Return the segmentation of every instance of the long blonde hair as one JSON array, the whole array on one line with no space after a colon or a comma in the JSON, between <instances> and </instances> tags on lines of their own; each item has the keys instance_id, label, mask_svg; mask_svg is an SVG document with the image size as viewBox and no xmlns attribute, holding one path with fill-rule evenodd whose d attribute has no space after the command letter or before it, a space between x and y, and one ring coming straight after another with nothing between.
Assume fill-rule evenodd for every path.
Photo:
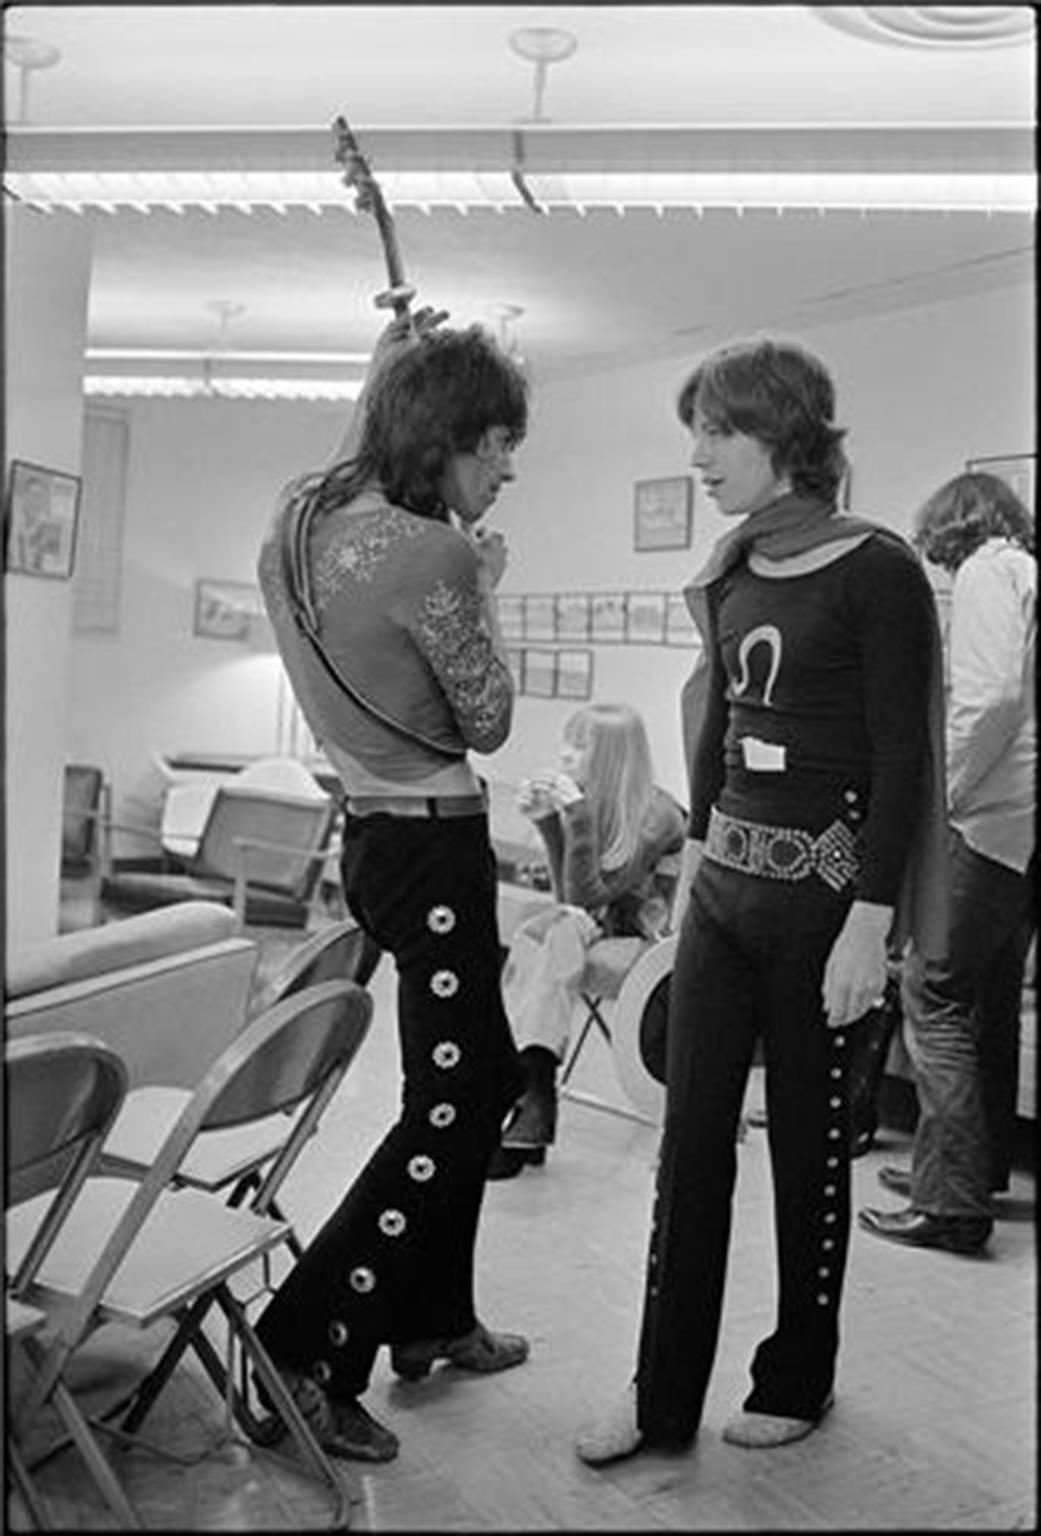
<instances>
[{"instance_id":1,"label":"long blonde hair","mask_svg":"<svg viewBox=\"0 0 1041 1536\"><path fill-rule=\"evenodd\" d=\"M633 858L654 791L653 768L646 728L640 715L627 704L599 703L583 707L568 718L563 731L564 740L584 755L584 793L592 817L600 866L606 871L620 868Z\"/></svg>"}]
</instances>

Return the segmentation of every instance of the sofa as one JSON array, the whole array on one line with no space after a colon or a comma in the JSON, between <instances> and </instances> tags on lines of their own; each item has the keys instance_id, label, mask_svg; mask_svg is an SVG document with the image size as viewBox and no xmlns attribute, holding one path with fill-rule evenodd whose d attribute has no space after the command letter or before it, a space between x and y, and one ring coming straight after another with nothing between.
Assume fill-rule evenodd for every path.
<instances>
[{"instance_id":1,"label":"sofa","mask_svg":"<svg viewBox=\"0 0 1041 1536\"><path fill-rule=\"evenodd\" d=\"M234 912L218 903L195 901L136 915L95 928L63 934L25 946L10 955L5 980L4 1017L7 1040L51 1031L73 1031L93 1035L116 1050L126 1062L129 1088L150 1084L192 1088L244 1024L258 956L256 943L237 934Z\"/></svg>"}]
</instances>

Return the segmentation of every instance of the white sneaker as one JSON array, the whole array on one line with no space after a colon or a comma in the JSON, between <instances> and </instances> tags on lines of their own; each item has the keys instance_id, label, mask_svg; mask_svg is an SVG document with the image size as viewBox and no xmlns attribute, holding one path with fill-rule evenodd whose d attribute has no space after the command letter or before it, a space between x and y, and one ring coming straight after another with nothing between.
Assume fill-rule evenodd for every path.
<instances>
[{"instance_id":1,"label":"white sneaker","mask_svg":"<svg viewBox=\"0 0 1041 1536\"><path fill-rule=\"evenodd\" d=\"M581 1428L575 1442L576 1453L586 1464L599 1465L631 1455L641 1447L643 1437L637 1423L637 1394L635 1380L628 1387L620 1399L607 1411Z\"/></svg>"}]
</instances>

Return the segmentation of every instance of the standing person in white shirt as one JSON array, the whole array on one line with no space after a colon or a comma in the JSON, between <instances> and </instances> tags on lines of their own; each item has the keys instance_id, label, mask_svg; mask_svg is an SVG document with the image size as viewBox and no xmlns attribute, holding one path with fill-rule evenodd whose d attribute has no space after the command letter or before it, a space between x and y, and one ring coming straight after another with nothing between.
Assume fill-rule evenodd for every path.
<instances>
[{"instance_id":1,"label":"standing person in white shirt","mask_svg":"<svg viewBox=\"0 0 1041 1536\"><path fill-rule=\"evenodd\" d=\"M863 1209L858 1219L867 1232L908 1245L972 1254L985 1246L992 1229L991 1191L1007 1187L1014 1120L1020 1007L1024 964L1034 921L1032 898L1036 755L1035 676L1037 572L1030 515L1006 482L986 473L963 473L940 488L917 514L915 542L924 558L954 573L949 630L950 682L947 717L947 758L951 892L950 929L945 960L924 962L911 951L904 965L903 1002L920 1110L910 1169L881 1168L879 1176L885 1187L910 1197L907 1208L894 1211Z\"/></svg>"}]
</instances>

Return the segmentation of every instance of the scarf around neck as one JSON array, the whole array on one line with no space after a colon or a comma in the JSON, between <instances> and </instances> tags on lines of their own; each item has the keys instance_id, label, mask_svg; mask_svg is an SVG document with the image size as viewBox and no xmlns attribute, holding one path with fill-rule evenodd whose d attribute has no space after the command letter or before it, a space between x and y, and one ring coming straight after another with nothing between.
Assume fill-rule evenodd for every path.
<instances>
[{"instance_id":1,"label":"scarf around neck","mask_svg":"<svg viewBox=\"0 0 1041 1536\"><path fill-rule=\"evenodd\" d=\"M834 505L792 491L748 516L715 543L707 560L684 589L684 598L704 645L680 697L688 776L708 699L709 653L714 644L714 609L709 590L754 552L772 559L783 559L837 540L874 535L907 551L907 542L894 531L869 520L837 512ZM921 783L919 812L895 913L890 945L899 953L909 939L921 955L942 958L946 948L949 907L945 757L945 731L942 644L934 610L930 639L926 750Z\"/></svg>"}]
</instances>

